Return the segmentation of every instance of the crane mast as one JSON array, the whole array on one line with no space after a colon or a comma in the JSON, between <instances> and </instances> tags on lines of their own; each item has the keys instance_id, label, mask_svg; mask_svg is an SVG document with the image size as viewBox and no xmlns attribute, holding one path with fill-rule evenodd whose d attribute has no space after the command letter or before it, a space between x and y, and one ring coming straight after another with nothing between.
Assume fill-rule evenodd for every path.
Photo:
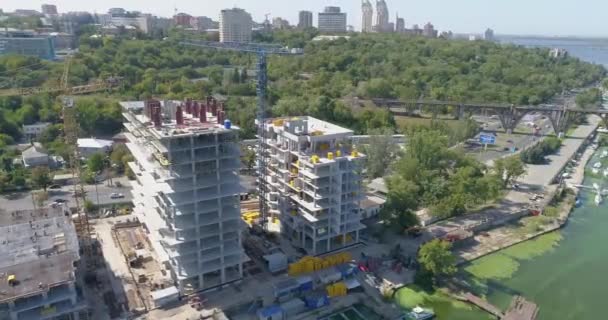
<instances>
[{"instance_id":1,"label":"crane mast","mask_svg":"<svg viewBox=\"0 0 608 320\"><path fill-rule=\"evenodd\" d=\"M74 183L74 200L77 217L77 221L74 221L77 232L81 242L81 247L86 258L91 257L92 245L90 240L91 232L87 214L84 209L84 204L86 199L85 190L81 174L80 156L77 143L78 141L79 127L77 117L77 112L73 98L67 96L62 98L63 107L62 109L64 137L69 151L69 163ZM71 62L71 58L67 57L61 79L61 84L62 92L69 93L68 81Z\"/></svg>"},{"instance_id":2,"label":"crane mast","mask_svg":"<svg viewBox=\"0 0 608 320\"><path fill-rule=\"evenodd\" d=\"M258 165L259 207L262 227L267 230L268 214L268 207L266 200L268 190L267 183L267 158L264 153L266 142L266 136L264 133L264 126L266 115L267 77L267 55L300 55L303 53L302 49L291 49L271 44L251 43L229 42L191 41L185 41L180 44L191 46L233 51L254 53L257 57L257 81L256 85L257 105L256 122L257 126L258 146Z\"/></svg>"}]
</instances>

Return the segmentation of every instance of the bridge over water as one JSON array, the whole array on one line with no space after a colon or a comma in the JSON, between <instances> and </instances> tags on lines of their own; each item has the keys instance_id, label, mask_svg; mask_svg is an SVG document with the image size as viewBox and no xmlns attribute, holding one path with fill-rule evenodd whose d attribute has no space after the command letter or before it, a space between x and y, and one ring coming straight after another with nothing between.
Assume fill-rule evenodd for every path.
<instances>
[{"instance_id":1,"label":"bridge over water","mask_svg":"<svg viewBox=\"0 0 608 320\"><path fill-rule=\"evenodd\" d=\"M550 120L554 131L557 135L564 133L567 129L574 115L579 114L595 114L601 118L604 126L608 128L608 110L604 109L585 109L573 107L553 105L530 106L509 104L485 103L471 103L452 101L426 100L406 100L384 99L360 100L355 99L348 102L361 104L366 101L370 101L379 106L388 108L393 114L408 116L421 113L423 108L431 111L433 119L437 117L442 108L449 106L453 108L452 112L455 119L462 119L475 113L487 111L497 115L503 127L508 133L512 132L525 115L534 112L547 116Z\"/></svg>"}]
</instances>

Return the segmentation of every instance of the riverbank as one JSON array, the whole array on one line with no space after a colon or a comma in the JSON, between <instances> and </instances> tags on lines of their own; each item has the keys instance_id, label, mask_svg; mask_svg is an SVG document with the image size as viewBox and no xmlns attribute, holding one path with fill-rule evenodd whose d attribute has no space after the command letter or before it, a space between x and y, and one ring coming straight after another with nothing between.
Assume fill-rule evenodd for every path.
<instances>
[{"instance_id":1,"label":"riverbank","mask_svg":"<svg viewBox=\"0 0 608 320\"><path fill-rule=\"evenodd\" d=\"M574 201L570 198L571 201L564 201L557 207L557 216L551 217L541 216L524 218L520 223L512 224L490 230L481 234L475 236L469 241L468 245L465 243L463 247L457 248L454 252L457 257L457 264L463 264L472 261L487 255L557 230L563 227L568 220L569 215L574 205ZM571 186L582 184L585 176L585 168L595 151L590 148L586 148L570 178L565 181L566 185ZM574 193L574 197L578 196L579 188L573 188ZM554 187L553 194L558 189Z\"/></svg>"}]
</instances>

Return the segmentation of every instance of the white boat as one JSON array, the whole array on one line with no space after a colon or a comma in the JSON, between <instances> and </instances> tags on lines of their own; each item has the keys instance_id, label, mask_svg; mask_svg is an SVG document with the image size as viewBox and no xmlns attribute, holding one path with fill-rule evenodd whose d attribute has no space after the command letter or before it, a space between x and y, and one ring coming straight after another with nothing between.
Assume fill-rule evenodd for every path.
<instances>
[{"instance_id":1,"label":"white boat","mask_svg":"<svg viewBox=\"0 0 608 320\"><path fill-rule=\"evenodd\" d=\"M426 320L434 318L435 315L433 311L429 309L425 309L418 306L416 306L416 307L406 314L405 317L406 320Z\"/></svg>"},{"instance_id":2,"label":"white boat","mask_svg":"<svg viewBox=\"0 0 608 320\"><path fill-rule=\"evenodd\" d=\"M592 171L593 174L599 174L599 169L597 168L593 168Z\"/></svg>"},{"instance_id":3,"label":"white boat","mask_svg":"<svg viewBox=\"0 0 608 320\"><path fill-rule=\"evenodd\" d=\"M597 193L595 197L595 204L599 206L602 202L603 201L602 197L600 193Z\"/></svg>"},{"instance_id":4,"label":"white boat","mask_svg":"<svg viewBox=\"0 0 608 320\"><path fill-rule=\"evenodd\" d=\"M604 158L608 157L608 150L604 150L600 156L600 158Z\"/></svg>"},{"instance_id":5,"label":"white boat","mask_svg":"<svg viewBox=\"0 0 608 320\"><path fill-rule=\"evenodd\" d=\"M604 169L603 173L604 177L608 177L608 168Z\"/></svg>"},{"instance_id":6,"label":"white boat","mask_svg":"<svg viewBox=\"0 0 608 320\"><path fill-rule=\"evenodd\" d=\"M593 183L592 185L595 190L599 191L600 189L600 185L597 183Z\"/></svg>"},{"instance_id":7,"label":"white boat","mask_svg":"<svg viewBox=\"0 0 608 320\"><path fill-rule=\"evenodd\" d=\"M602 165L601 162L596 162L593 166L593 168L597 168L597 169L601 168Z\"/></svg>"}]
</instances>

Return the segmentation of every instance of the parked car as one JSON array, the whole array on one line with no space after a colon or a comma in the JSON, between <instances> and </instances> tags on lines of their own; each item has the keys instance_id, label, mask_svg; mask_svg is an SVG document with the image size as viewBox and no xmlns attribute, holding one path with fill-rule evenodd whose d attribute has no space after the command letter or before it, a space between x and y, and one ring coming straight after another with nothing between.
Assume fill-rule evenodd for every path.
<instances>
[{"instance_id":1,"label":"parked car","mask_svg":"<svg viewBox=\"0 0 608 320\"><path fill-rule=\"evenodd\" d=\"M55 203L59 203L59 204L68 202L64 199L59 198L61 199L57 199L56 198Z\"/></svg>"},{"instance_id":2,"label":"parked car","mask_svg":"<svg viewBox=\"0 0 608 320\"><path fill-rule=\"evenodd\" d=\"M112 193L110 196L111 199L117 199L126 197L123 195L125 194L119 193Z\"/></svg>"},{"instance_id":3,"label":"parked car","mask_svg":"<svg viewBox=\"0 0 608 320\"><path fill-rule=\"evenodd\" d=\"M57 184L53 184L48 187L50 189L60 189L61 187L61 186Z\"/></svg>"}]
</instances>

